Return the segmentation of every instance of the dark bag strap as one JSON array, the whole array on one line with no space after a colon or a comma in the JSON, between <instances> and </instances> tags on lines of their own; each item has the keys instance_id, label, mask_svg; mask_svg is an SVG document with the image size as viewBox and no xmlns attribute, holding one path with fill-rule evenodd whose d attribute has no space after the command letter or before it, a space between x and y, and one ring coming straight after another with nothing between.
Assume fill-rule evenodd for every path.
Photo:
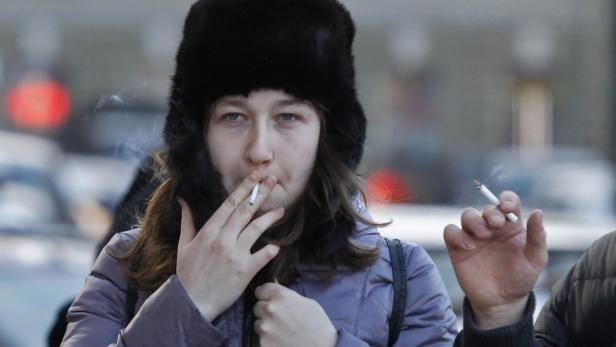
<instances>
[{"instance_id":1,"label":"dark bag strap","mask_svg":"<svg viewBox=\"0 0 616 347\"><path fill-rule=\"evenodd\" d=\"M126 304L127 320L127 324L131 321L135 314L135 310L136 304L138 297L138 292L133 288L129 286L127 290Z\"/></svg>"},{"instance_id":2,"label":"dark bag strap","mask_svg":"<svg viewBox=\"0 0 616 347\"><path fill-rule=\"evenodd\" d=\"M396 239L392 240L385 238L391 259L393 278L394 292L394 296L391 316L389 322L389 335L388 346L392 346L396 341L400 333L406 304L407 293L406 272L406 268L405 261L400 240Z\"/></svg>"}]
</instances>

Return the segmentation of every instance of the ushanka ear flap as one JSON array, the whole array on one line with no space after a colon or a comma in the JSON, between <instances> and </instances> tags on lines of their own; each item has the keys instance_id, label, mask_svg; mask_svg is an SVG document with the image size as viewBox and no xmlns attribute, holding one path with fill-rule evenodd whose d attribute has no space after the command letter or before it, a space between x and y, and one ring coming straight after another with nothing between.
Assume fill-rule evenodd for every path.
<instances>
[{"instance_id":1,"label":"ushanka ear flap","mask_svg":"<svg viewBox=\"0 0 616 347\"><path fill-rule=\"evenodd\" d=\"M188 115L202 113L193 107L198 107L199 103L194 103L186 108L182 100L181 90L177 87L182 86L176 77L174 89L171 93L171 98L179 101L170 103L170 107L165 126L164 135L167 148L167 163L170 175L176 183L174 197L181 197L185 199L191 208L195 225L198 230L222 203L226 195L220 175L214 167L209 156L204 135L203 121L198 117Z\"/></svg>"}]
</instances>

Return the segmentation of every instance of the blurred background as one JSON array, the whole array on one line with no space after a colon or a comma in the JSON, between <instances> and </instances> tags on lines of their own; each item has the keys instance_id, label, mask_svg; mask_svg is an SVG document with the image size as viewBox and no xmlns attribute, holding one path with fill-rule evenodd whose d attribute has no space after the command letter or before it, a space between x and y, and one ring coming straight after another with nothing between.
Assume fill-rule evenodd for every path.
<instances>
[{"instance_id":1,"label":"blurred background","mask_svg":"<svg viewBox=\"0 0 616 347\"><path fill-rule=\"evenodd\" d=\"M366 181L370 208L376 220L394 222L381 233L423 245L436 260L459 315L462 298L443 245L442 231L445 224L458 223L463 206L483 207L487 202L473 188L472 179L479 179L496 193L509 188L521 195L526 209L542 208L546 213L550 262L536 286L539 305L549 296L550 288L597 237L616 228L615 210L616 194L614 168L616 153L615 4L606 0L552 0L536 1L472 0L461 2L438 0L346 0L358 26L355 47L359 94L369 120L368 139L360 172ZM114 209L131 182L139 161L161 142L167 95L183 19L192 1L135 0L81 1L1 0L0 5L0 346L43 346L58 309L78 292L95 256L95 244L108 232Z\"/></svg>"}]
</instances>

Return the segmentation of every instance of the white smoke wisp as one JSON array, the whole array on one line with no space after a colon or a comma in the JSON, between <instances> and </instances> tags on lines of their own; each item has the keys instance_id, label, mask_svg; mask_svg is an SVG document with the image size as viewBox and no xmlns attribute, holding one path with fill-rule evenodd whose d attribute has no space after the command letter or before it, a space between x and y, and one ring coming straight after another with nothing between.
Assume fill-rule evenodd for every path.
<instances>
[{"instance_id":1,"label":"white smoke wisp","mask_svg":"<svg viewBox=\"0 0 616 347\"><path fill-rule=\"evenodd\" d=\"M97 102L94 109L95 112L100 110L106 108L113 106L118 106L125 105L125 101L122 95L118 93L114 93L116 94L106 95L101 97Z\"/></svg>"},{"instance_id":2,"label":"white smoke wisp","mask_svg":"<svg viewBox=\"0 0 616 347\"><path fill-rule=\"evenodd\" d=\"M505 181L509 178L509 174L506 170L503 165L496 165L491 171L489 176L490 180L494 181L495 182L501 182Z\"/></svg>"}]
</instances>

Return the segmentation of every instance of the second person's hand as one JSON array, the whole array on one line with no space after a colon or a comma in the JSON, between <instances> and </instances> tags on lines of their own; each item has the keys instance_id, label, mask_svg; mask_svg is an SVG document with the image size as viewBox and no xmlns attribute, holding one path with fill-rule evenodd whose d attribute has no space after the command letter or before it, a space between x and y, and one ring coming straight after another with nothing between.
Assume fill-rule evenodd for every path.
<instances>
[{"instance_id":1,"label":"second person's hand","mask_svg":"<svg viewBox=\"0 0 616 347\"><path fill-rule=\"evenodd\" d=\"M546 264L548 257L546 243L546 236L543 226L541 211L537 210L531 214L525 227L521 214L522 209L519 197L511 191L505 191L500 195L498 207L493 205L486 207L482 213L472 208L464 210L461 219L461 228L449 224L444 231L444 238L457 278L471 305L476 323L480 329L491 329L515 323L519 320L526 306L529 295L540 273ZM507 220L504 215L512 212L520 218L514 223Z\"/></svg>"}]
</instances>

